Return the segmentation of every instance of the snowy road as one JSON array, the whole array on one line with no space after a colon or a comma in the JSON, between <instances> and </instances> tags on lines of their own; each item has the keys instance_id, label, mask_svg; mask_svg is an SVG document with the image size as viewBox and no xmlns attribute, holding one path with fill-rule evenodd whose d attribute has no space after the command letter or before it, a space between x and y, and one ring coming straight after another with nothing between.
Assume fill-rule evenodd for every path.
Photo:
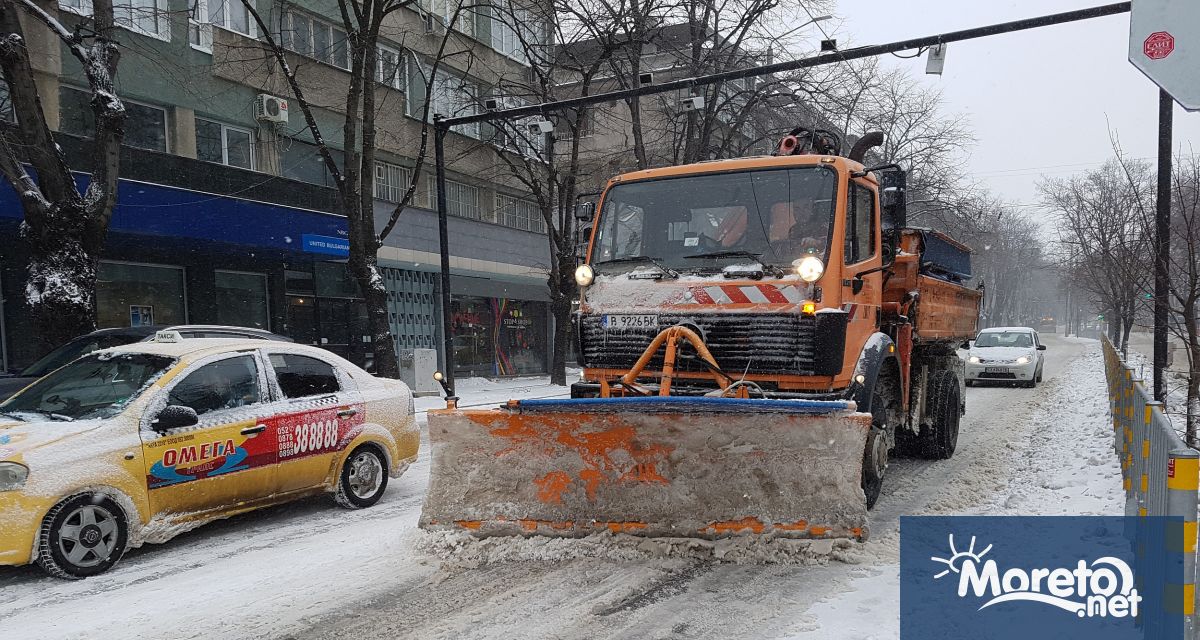
<instances>
[{"instance_id":1,"label":"snowy road","mask_svg":"<svg viewBox=\"0 0 1200 640\"><path fill-rule=\"evenodd\" d=\"M0 569L0 625L5 637L339 638L486 638L703 637L717 631L728 637L898 638L898 531L901 514L1121 514L1120 472L1111 451L1098 343L1049 336L1044 384L1037 389L971 388L956 457L943 463L899 459L890 467L882 499L872 513L872 540L848 553L814 564L734 565L673 558L645 560L632 551L580 558L564 543L525 542L512 553L460 553L447 560L427 552L429 537L415 529L429 467L426 455L390 489L379 506L346 513L322 498L250 514L202 528L164 545L148 546L130 553L112 573L76 583L49 579L33 568ZM466 402L490 403L512 394L521 397L553 394L556 389L538 384L521 389L485 384L465 394Z\"/></svg>"}]
</instances>

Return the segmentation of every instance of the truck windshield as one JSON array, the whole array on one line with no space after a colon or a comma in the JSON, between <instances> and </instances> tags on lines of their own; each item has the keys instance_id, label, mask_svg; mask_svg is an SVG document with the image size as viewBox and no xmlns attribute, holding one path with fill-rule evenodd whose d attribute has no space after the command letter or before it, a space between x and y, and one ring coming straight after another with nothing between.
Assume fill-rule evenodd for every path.
<instances>
[{"instance_id":1,"label":"truck windshield","mask_svg":"<svg viewBox=\"0 0 1200 640\"><path fill-rule=\"evenodd\" d=\"M622 184L610 188L604 199L592 263L602 268L607 261L626 270L638 265L626 259L644 255L668 267L683 270L712 269L756 259L767 265L787 265L807 254L825 257L834 210L837 175L833 169L817 166L688 176Z\"/></svg>"},{"instance_id":2,"label":"truck windshield","mask_svg":"<svg viewBox=\"0 0 1200 640\"><path fill-rule=\"evenodd\" d=\"M116 414L149 383L156 379L174 363L174 359L163 356L144 354L119 354L99 353L83 357L40 379L31 386L0 404L0 414L26 421L107 418Z\"/></svg>"}]
</instances>

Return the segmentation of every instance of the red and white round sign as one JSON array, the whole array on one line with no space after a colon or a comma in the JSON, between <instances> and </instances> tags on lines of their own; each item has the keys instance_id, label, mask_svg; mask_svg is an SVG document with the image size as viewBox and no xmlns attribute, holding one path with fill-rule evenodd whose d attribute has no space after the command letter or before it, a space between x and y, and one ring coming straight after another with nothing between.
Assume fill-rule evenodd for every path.
<instances>
[{"instance_id":1,"label":"red and white round sign","mask_svg":"<svg viewBox=\"0 0 1200 640\"><path fill-rule=\"evenodd\" d=\"M1159 31L1149 35L1144 42L1143 50L1146 57L1154 60L1158 60L1166 58L1173 52L1175 44L1174 38L1169 32Z\"/></svg>"}]
</instances>

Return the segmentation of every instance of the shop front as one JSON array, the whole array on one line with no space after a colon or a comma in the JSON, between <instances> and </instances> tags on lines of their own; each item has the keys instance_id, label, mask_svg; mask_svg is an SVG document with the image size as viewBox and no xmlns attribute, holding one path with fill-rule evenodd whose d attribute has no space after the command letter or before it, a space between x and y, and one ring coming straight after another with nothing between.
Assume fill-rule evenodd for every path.
<instances>
[{"instance_id":1,"label":"shop front","mask_svg":"<svg viewBox=\"0 0 1200 640\"><path fill-rule=\"evenodd\" d=\"M457 376L509 376L545 373L549 356L548 307L545 302L504 298L472 296L453 296L451 325L453 334L455 371Z\"/></svg>"}]
</instances>

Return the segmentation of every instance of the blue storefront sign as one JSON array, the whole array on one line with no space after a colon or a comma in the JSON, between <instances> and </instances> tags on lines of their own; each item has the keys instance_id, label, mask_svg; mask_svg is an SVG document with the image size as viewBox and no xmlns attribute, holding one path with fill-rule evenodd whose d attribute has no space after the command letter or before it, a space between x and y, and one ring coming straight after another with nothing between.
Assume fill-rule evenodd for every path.
<instances>
[{"instance_id":1,"label":"blue storefront sign","mask_svg":"<svg viewBox=\"0 0 1200 640\"><path fill-rule=\"evenodd\" d=\"M1109 640L1144 638L1183 638L1184 618L1181 610L1184 561L1180 548L1182 520L1157 517L901 517L901 639L955 638L1028 640L1038 638Z\"/></svg>"},{"instance_id":2,"label":"blue storefront sign","mask_svg":"<svg viewBox=\"0 0 1200 640\"><path fill-rule=\"evenodd\" d=\"M121 179L118 186L118 199L110 224L111 232L166 237L197 241L213 241L263 248L346 256L348 249L346 218L335 214L188 190L164 185ZM14 192L7 185L0 188L0 217L21 218L23 210ZM75 177L82 193L86 188L90 176L78 173ZM309 237L315 239L311 246L308 241Z\"/></svg>"},{"instance_id":3,"label":"blue storefront sign","mask_svg":"<svg viewBox=\"0 0 1200 640\"><path fill-rule=\"evenodd\" d=\"M349 252L349 243L348 238L343 238L309 234L302 234L302 249L306 252L316 253L339 256L348 256Z\"/></svg>"}]
</instances>

